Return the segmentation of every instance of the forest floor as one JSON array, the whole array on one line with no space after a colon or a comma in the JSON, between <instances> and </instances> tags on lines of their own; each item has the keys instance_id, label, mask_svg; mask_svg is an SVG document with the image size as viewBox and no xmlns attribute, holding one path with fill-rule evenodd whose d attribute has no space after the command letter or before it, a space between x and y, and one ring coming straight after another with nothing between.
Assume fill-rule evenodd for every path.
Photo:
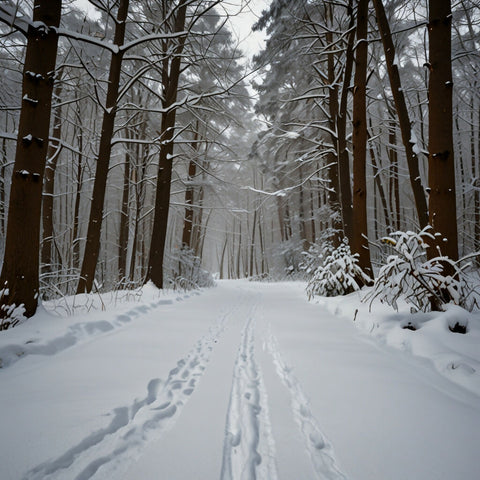
<instances>
[{"instance_id":1,"label":"forest floor","mask_svg":"<svg viewBox=\"0 0 480 480\"><path fill-rule=\"evenodd\" d=\"M473 480L480 475L480 316L470 315L467 336L448 332L447 323L464 314L454 309L441 314L417 316L418 331L401 329L407 314L391 314L379 306L377 312L358 302L358 296L308 303L303 282L259 283L244 281L220 281L216 287L199 292L158 294L150 288L142 297L108 303L106 311L70 303L70 315L55 316L45 311L0 336L0 479L5 480L32 479L196 480L231 479L299 480L318 479L397 480Z\"/></svg>"}]
</instances>

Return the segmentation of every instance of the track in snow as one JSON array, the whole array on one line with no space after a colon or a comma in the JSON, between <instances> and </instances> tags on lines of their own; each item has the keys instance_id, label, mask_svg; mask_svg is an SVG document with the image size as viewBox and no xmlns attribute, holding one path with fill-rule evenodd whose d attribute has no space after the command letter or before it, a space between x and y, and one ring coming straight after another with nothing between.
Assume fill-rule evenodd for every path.
<instances>
[{"instance_id":1,"label":"track in snow","mask_svg":"<svg viewBox=\"0 0 480 480\"><path fill-rule=\"evenodd\" d=\"M208 334L198 340L192 349L178 361L175 367L171 369L166 380L152 379L148 384L146 397L141 400L135 400L131 405L115 408L112 412L113 418L109 425L90 434L58 458L42 463L25 474L23 480L39 480L71 478L77 480L87 480L93 478L102 467L102 478L115 478L115 473L127 461L139 456L143 447L148 441L157 438L174 424L183 407L193 392L209 361L214 345L223 331L229 314L224 314L211 328Z\"/></svg>"},{"instance_id":2,"label":"track in snow","mask_svg":"<svg viewBox=\"0 0 480 480\"><path fill-rule=\"evenodd\" d=\"M284 360L280 352L277 339L270 333L266 345L268 351L271 355L278 375L284 386L288 389L290 396L292 410L294 418L304 439L304 442L310 456L314 470L318 476L318 479L327 480L346 480L347 477L341 472L335 460L333 448L331 444L321 430L318 422L311 411L308 401L298 380L292 372L292 368Z\"/></svg>"},{"instance_id":3,"label":"track in snow","mask_svg":"<svg viewBox=\"0 0 480 480\"><path fill-rule=\"evenodd\" d=\"M64 333L43 343L34 338L30 339L24 345L15 343L3 346L0 350L0 368L4 368L9 367L18 361L24 359L30 355L52 356L69 348L92 338L98 338L102 335L123 327L137 318L150 312L163 305L173 304L173 300L169 299L162 299L144 304L132 307L127 312L119 314L110 320L101 320L85 322L78 322L68 327ZM175 299L177 303L185 298L189 298L189 294L182 297L180 296Z\"/></svg>"},{"instance_id":4,"label":"track in snow","mask_svg":"<svg viewBox=\"0 0 480 480\"><path fill-rule=\"evenodd\" d=\"M266 392L263 382L261 371L255 359L254 348L254 338L255 320L251 314L242 332L240 345L234 369L224 444L221 480L254 480L259 479L274 480L278 478L275 460L275 447L270 424Z\"/></svg>"}]
</instances>

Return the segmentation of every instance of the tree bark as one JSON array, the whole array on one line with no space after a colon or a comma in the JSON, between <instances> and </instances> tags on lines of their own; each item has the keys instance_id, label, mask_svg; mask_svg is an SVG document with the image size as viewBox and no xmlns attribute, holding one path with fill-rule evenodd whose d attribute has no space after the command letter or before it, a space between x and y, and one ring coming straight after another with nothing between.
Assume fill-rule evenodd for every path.
<instances>
[{"instance_id":1,"label":"tree bark","mask_svg":"<svg viewBox=\"0 0 480 480\"><path fill-rule=\"evenodd\" d=\"M303 170L300 164L298 168L299 176L299 210L298 208L299 216L299 228L300 238L302 241L302 247L303 251L308 251L310 245L309 241L307 237L307 221L305 217L305 198L304 200L305 193L303 183L304 178L303 174Z\"/></svg>"},{"instance_id":2,"label":"tree bark","mask_svg":"<svg viewBox=\"0 0 480 480\"><path fill-rule=\"evenodd\" d=\"M5 214L6 216L5 201L5 181L6 183L5 174L5 169L8 162L7 155L7 150L6 141L5 137L2 141L2 152L0 168L0 248L4 247L3 246L3 240L5 236L5 231L6 221ZM4 129L7 131L7 128Z\"/></svg>"},{"instance_id":3,"label":"tree bark","mask_svg":"<svg viewBox=\"0 0 480 480\"><path fill-rule=\"evenodd\" d=\"M474 229L474 247L476 252L480 251L480 134L477 129L477 139L478 143L477 152L477 157L473 156L472 159L472 169L475 180L474 181L474 220L475 224ZM478 113L478 125L480 125L480 107ZM480 266L480 258L477 257L476 265Z\"/></svg>"},{"instance_id":4,"label":"tree bark","mask_svg":"<svg viewBox=\"0 0 480 480\"><path fill-rule=\"evenodd\" d=\"M382 208L384 216L385 222L386 230L389 231L392 222L390 217L393 211L391 208L389 215L389 212L387 203L387 199L381 178L380 173L380 169L378 164L380 160L381 156L377 150L379 161L378 163L376 158L374 146L370 143L369 151L372 167L374 178L374 184L378 193L379 198ZM371 139L372 127L372 123L370 118L369 123L370 133L367 129L367 135L368 139ZM374 205L377 209L377 196L375 192L374 199ZM375 234L375 238L379 238L377 234ZM376 214L375 218L378 220L378 216Z\"/></svg>"},{"instance_id":5,"label":"tree bark","mask_svg":"<svg viewBox=\"0 0 480 480\"><path fill-rule=\"evenodd\" d=\"M80 262L80 250L79 227L79 219L81 195L83 180L83 131L82 124L75 126L74 132L79 132L74 135L77 140L77 148L78 152L77 159L77 165L75 183L75 193L74 210L72 234L72 265L74 269L79 268ZM81 122L82 116L77 99L77 107L76 114L77 122Z\"/></svg>"},{"instance_id":6,"label":"tree bark","mask_svg":"<svg viewBox=\"0 0 480 480\"><path fill-rule=\"evenodd\" d=\"M52 266L54 236L53 217L53 209L55 185L55 173L61 148L60 144L60 140L62 128L61 113L61 107L58 106L54 108L53 117L52 141L49 142L47 153L47 159L44 177L44 187L42 199L42 221L43 239L41 251L41 261L44 272L52 272ZM53 95L58 103L60 100L62 87L59 82L55 87ZM60 82L60 73L56 79Z\"/></svg>"},{"instance_id":7,"label":"tree bark","mask_svg":"<svg viewBox=\"0 0 480 480\"><path fill-rule=\"evenodd\" d=\"M390 210L394 216L392 223L397 231L401 230L400 198L399 178L398 161L398 155L396 149L396 124L393 118L389 122L389 138L388 155L390 163Z\"/></svg>"},{"instance_id":8,"label":"tree bark","mask_svg":"<svg viewBox=\"0 0 480 480\"><path fill-rule=\"evenodd\" d=\"M61 12L61 0L34 0L33 20L36 27L29 27L27 35L27 46L23 74L22 101L10 195L4 259L0 281L0 318L8 318L12 316L14 308L24 305L24 315L29 318L36 312L39 292L39 251L42 189L47 153L53 88L58 39L57 28L60 22ZM8 321L1 324L5 329Z\"/></svg>"},{"instance_id":9,"label":"tree bark","mask_svg":"<svg viewBox=\"0 0 480 480\"><path fill-rule=\"evenodd\" d=\"M192 144L193 155L189 162L188 171L187 182L185 194L185 211L182 238L182 248L192 249L192 233L194 221L193 201L194 199L194 188L192 183L196 175L196 165L198 154L198 140L199 132L198 134L199 123L197 120L196 130Z\"/></svg>"},{"instance_id":10,"label":"tree bark","mask_svg":"<svg viewBox=\"0 0 480 480\"><path fill-rule=\"evenodd\" d=\"M367 135L366 94L368 47L367 35L368 23L368 0L359 0L357 11L357 26L356 31L357 43L355 61L356 66L354 80L353 111L353 222L352 252L359 255L359 267L372 278L373 274L370 259L370 252L367 238L368 234L367 219L367 194L366 171Z\"/></svg>"},{"instance_id":11,"label":"tree bark","mask_svg":"<svg viewBox=\"0 0 480 480\"><path fill-rule=\"evenodd\" d=\"M350 175L350 163L349 154L347 148L346 126L347 118L348 95L353 68L354 58L354 53L355 29L353 28L355 24L355 18L353 12L352 0L350 0L348 8L350 18L349 27L350 33L347 40L346 55L344 73L337 124L338 146L337 145L338 169L343 229L346 237L352 244L353 230L352 191Z\"/></svg>"},{"instance_id":12,"label":"tree bark","mask_svg":"<svg viewBox=\"0 0 480 480\"><path fill-rule=\"evenodd\" d=\"M339 199L340 197L339 172L339 159L338 150L334 151L330 151L327 155L329 185L328 196L328 200L332 213L332 239L334 246L339 246L343 227L341 220ZM331 137L332 145L336 145L338 141L338 137L336 132L337 128L339 104L338 95L338 87L335 76L335 58L336 52L328 52L327 63L329 106L329 127L331 131ZM327 49L330 44L333 48L333 8L331 4L326 4L326 17L329 29L326 34Z\"/></svg>"},{"instance_id":13,"label":"tree bark","mask_svg":"<svg viewBox=\"0 0 480 480\"><path fill-rule=\"evenodd\" d=\"M434 248L429 248L429 257L439 255L437 249L454 261L458 259L457 223L455 180L455 169L453 143L452 91L453 87L451 61L451 23L452 19L450 0L429 0L429 22L428 26L429 40L429 143L429 222L435 234L439 234Z\"/></svg>"},{"instance_id":14,"label":"tree bark","mask_svg":"<svg viewBox=\"0 0 480 480\"><path fill-rule=\"evenodd\" d=\"M120 215L119 241L118 264L118 277L120 282L124 282L126 279L126 273L128 244L129 222L129 208L130 186L130 153L128 147L125 156L123 187L121 208Z\"/></svg>"},{"instance_id":15,"label":"tree bark","mask_svg":"<svg viewBox=\"0 0 480 480\"><path fill-rule=\"evenodd\" d=\"M112 53L109 75L106 102L103 117L99 148L97 159L94 183L86 241L77 293L89 292L92 290L99 253L101 230L103 220L104 202L112 146L111 142L113 135L116 114L122 62L124 52L120 50L116 53ZM127 13L128 15L129 0L120 0L117 16L114 39L114 44L118 46L123 45L125 36Z\"/></svg>"}]
</instances>

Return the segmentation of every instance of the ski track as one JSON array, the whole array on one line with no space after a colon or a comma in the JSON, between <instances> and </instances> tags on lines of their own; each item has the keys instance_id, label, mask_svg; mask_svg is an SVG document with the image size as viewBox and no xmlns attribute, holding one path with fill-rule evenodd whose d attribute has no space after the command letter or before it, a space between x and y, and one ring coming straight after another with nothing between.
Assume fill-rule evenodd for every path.
<instances>
[{"instance_id":1,"label":"ski track","mask_svg":"<svg viewBox=\"0 0 480 480\"><path fill-rule=\"evenodd\" d=\"M254 307L242 331L240 345L234 369L229 407L227 415L221 475L221 480L276 480L278 476L275 460L275 446L270 424L266 391L264 386L260 369L255 360L254 349L254 337L255 321L253 317Z\"/></svg>"},{"instance_id":2,"label":"ski track","mask_svg":"<svg viewBox=\"0 0 480 480\"><path fill-rule=\"evenodd\" d=\"M272 357L276 371L282 383L288 390L290 394L291 404L294 418L304 439L304 442L309 453L313 467L318 479L327 480L347 480L347 477L342 473L337 464L334 454L333 447L321 430L318 422L311 411L308 400L298 380L294 375L291 368L284 360L280 352L278 342L275 336L270 332L265 347Z\"/></svg>"},{"instance_id":3,"label":"ski track","mask_svg":"<svg viewBox=\"0 0 480 480\"><path fill-rule=\"evenodd\" d=\"M64 350L93 337L107 333L119 328L132 321L137 317L145 314L163 305L173 304L175 300L169 299L163 299L145 304L139 305L132 308L126 312L116 315L112 321L102 320L87 322L80 322L69 326L65 333L42 344L38 344L35 339L31 339L24 344L10 344L0 348L0 369L10 366L20 360L25 358L30 355L40 355L49 356L54 355ZM177 302L189 297L189 294L175 299Z\"/></svg>"},{"instance_id":4,"label":"ski track","mask_svg":"<svg viewBox=\"0 0 480 480\"><path fill-rule=\"evenodd\" d=\"M129 461L139 456L146 442L157 438L174 424L184 406L195 389L208 364L214 345L223 331L230 312L225 314L212 326L207 334L198 340L192 349L178 361L175 367L171 369L165 382L157 378L150 380L147 386L147 396L141 400L136 399L130 406L123 406L113 409L111 414L113 417L109 425L90 434L58 458L42 463L26 473L22 480L72 479L85 480L93 478L102 466L101 478L116 478L112 473L117 471Z\"/></svg>"}]
</instances>

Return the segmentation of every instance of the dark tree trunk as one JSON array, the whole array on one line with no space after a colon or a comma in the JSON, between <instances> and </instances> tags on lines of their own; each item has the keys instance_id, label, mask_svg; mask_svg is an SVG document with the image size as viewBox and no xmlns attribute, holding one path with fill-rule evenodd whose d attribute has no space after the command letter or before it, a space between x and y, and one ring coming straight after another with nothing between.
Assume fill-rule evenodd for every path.
<instances>
[{"instance_id":1,"label":"dark tree trunk","mask_svg":"<svg viewBox=\"0 0 480 480\"><path fill-rule=\"evenodd\" d=\"M0 247L3 247L3 240L5 236L5 228L6 224L5 213L6 215L5 208L5 167L8 162L7 157L7 153L6 140L5 137L2 141L2 155L0 169L0 239ZM7 129L4 130L7 131Z\"/></svg>"},{"instance_id":2,"label":"dark tree trunk","mask_svg":"<svg viewBox=\"0 0 480 480\"><path fill-rule=\"evenodd\" d=\"M385 223L387 231L389 231L391 223L385 192L381 178L380 171L375 154L375 151L373 145L370 145L369 151L372 164L372 168L374 177L374 184L377 191L384 215ZM374 199L374 206L377 210L377 195L375 192ZM378 239L378 230L374 237ZM376 220L376 224L378 221L378 215L376 215ZM370 127L371 129L371 122Z\"/></svg>"},{"instance_id":3,"label":"dark tree trunk","mask_svg":"<svg viewBox=\"0 0 480 480\"><path fill-rule=\"evenodd\" d=\"M254 211L254 213L252 225L252 230L249 251L250 249L249 256L250 261L249 266L249 275L251 278L254 274L254 260L256 265L255 239L256 232L257 216L258 213L256 208ZM258 268L256 272L257 274L258 272Z\"/></svg>"},{"instance_id":4,"label":"dark tree trunk","mask_svg":"<svg viewBox=\"0 0 480 480\"><path fill-rule=\"evenodd\" d=\"M172 167L172 157L174 146L174 134L176 110L173 106L177 98L178 86L182 59L181 55L187 37L182 36L173 52L173 57L170 63L168 57L164 62L163 68L164 108L169 110L162 115L161 134L161 142L155 204L154 221L150 246L149 259L145 281L151 280L158 288L163 288L163 264L166 234L167 230L169 209ZM182 32L185 27L186 12L188 1L183 0L179 3L175 25L174 32ZM167 49L165 45L165 55Z\"/></svg>"},{"instance_id":5,"label":"dark tree trunk","mask_svg":"<svg viewBox=\"0 0 480 480\"><path fill-rule=\"evenodd\" d=\"M339 156L338 151L330 151L327 155L329 185L328 196L328 200L332 213L332 227L333 232L332 240L335 247L339 245L343 227L341 220L339 197L340 199L339 172ZM339 101L338 98L339 91L335 76L335 52L329 52L327 59L328 87L329 103L329 127L331 131L331 141L333 146L337 145L338 139L336 126L338 122ZM331 4L326 4L326 16L330 30L327 31L326 36L327 45L333 45L333 8Z\"/></svg>"},{"instance_id":6,"label":"dark tree trunk","mask_svg":"<svg viewBox=\"0 0 480 480\"><path fill-rule=\"evenodd\" d=\"M23 72L22 105L19 124L15 160L12 177L4 259L0 282L0 318L11 317L13 309L23 304L25 309L24 315L29 318L36 312L39 292L39 251L42 193L43 181L47 155L51 107L58 39L56 28L59 26L61 14L61 0L34 0L33 19L38 28L30 27L28 31L26 54ZM4 329L8 323L2 323Z\"/></svg>"},{"instance_id":7,"label":"dark tree trunk","mask_svg":"<svg viewBox=\"0 0 480 480\"><path fill-rule=\"evenodd\" d=\"M475 178L474 188L474 219L475 223L474 232L474 243L475 251L480 252L480 133L477 129L477 138L478 142L477 153L477 157L473 156L472 159L473 165L472 165ZM480 125L480 107L478 110L478 125ZM477 257L477 265L480 265L480 258Z\"/></svg>"},{"instance_id":8,"label":"dark tree trunk","mask_svg":"<svg viewBox=\"0 0 480 480\"><path fill-rule=\"evenodd\" d=\"M310 230L311 232L310 241L312 244L316 242L316 237L317 231L316 233L315 217L314 194L311 188L310 191ZM337 204L337 209L338 207L338 202Z\"/></svg>"},{"instance_id":9,"label":"dark tree trunk","mask_svg":"<svg viewBox=\"0 0 480 480\"><path fill-rule=\"evenodd\" d=\"M428 249L430 257L438 255L437 247L441 250L441 254L447 256L453 260L458 260L458 254L455 179L455 170L452 129L452 90L451 47L451 9L450 0L429 0L429 65L430 71L429 86L429 222L435 233L440 233L435 248Z\"/></svg>"},{"instance_id":10,"label":"dark tree trunk","mask_svg":"<svg viewBox=\"0 0 480 480\"><path fill-rule=\"evenodd\" d=\"M54 237L53 215L54 207L55 173L61 148L60 141L62 128L61 113L61 107L57 106L54 110L53 115L53 120L52 139L49 143L47 154L47 159L44 177L44 187L42 199L42 222L43 238L41 252L41 261L44 272L51 272L52 268ZM53 96L58 103L60 100L62 87L59 82L55 87ZM57 79L60 82L60 72Z\"/></svg>"},{"instance_id":11,"label":"dark tree trunk","mask_svg":"<svg viewBox=\"0 0 480 480\"><path fill-rule=\"evenodd\" d=\"M350 0L348 8L349 12L350 20L348 27L350 31L347 42L344 72L337 125L338 144L337 149L339 180L343 229L346 237L351 245L353 234L352 189L350 175L350 161L347 146L346 126L347 122L348 95L353 68L354 58L355 24L355 18L353 12L352 0Z\"/></svg>"},{"instance_id":12,"label":"dark tree trunk","mask_svg":"<svg viewBox=\"0 0 480 480\"><path fill-rule=\"evenodd\" d=\"M373 278L368 240L367 215L367 194L366 171L367 135L366 94L368 47L367 37L368 21L368 0L359 0L357 12L357 44L356 48L353 105L353 224L352 251L359 255L359 265L366 274Z\"/></svg>"},{"instance_id":13,"label":"dark tree trunk","mask_svg":"<svg viewBox=\"0 0 480 480\"><path fill-rule=\"evenodd\" d=\"M185 194L185 211L182 238L182 248L192 249L192 234L194 219L193 203L194 199L194 191L193 182L196 175L196 166L198 150L198 130L199 126L197 121L196 130L192 144L193 155L189 162L188 171L187 182Z\"/></svg>"},{"instance_id":14,"label":"dark tree trunk","mask_svg":"<svg viewBox=\"0 0 480 480\"><path fill-rule=\"evenodd\" d=\"M377 22L382 40L392 92L399 120L403 144L405 149L411 187L413 192L417 214L419 221L420 227L423 228L428 224L428 209L425 195L421 180L418 163L418 158L413 148L414 145L411 140L411 125L403 91L401 87L400 77L397 65L395 61L395 50L388 22L383 5L382 0L373 0L377 17Z\"/></svg>"},{"instance_id":15,"label":"dark tree trunk","mask_svg":"<svg viewBox=\"0 0 480 480\"><path fill-rule=\"evenodd\" d=\"M83 129L81 123L75 127L75 132L79 132L74 136L77 140L77 148L78 152L77 161L77 166L75 184L75 193L74 212L72 234L72 265L74 269L79 268L80 260L80 250L79 227L79 214L80 210L81 194L83 179ZM77 122L81 122L82 116L77 99L77 107L76 114Z\"/></svg>"},{"instance_id":16,"label":"dark tree trunk","mask_svg":"<svg viewBox=\"0 0 480 480\"><path fill-rule=\"evenodd\" d=\"M220 279L224 279L224 272L223 274L224 266L225 252L226 252L228 241L228 232L225 237L225 241L223 246L220 260L219 265L219 269Z\"/></svg>"},{"instance_id":17,"label":"dark tree trunk","mask_svg":"<svg viewBox=\"0 0 480 480\"><path fill-rule=\"evenodd\" d=\"M128 248L129 218L129 208L130 186L130 154L128 148L125 155L124 176L122 198L120 217L119 240L118 274L120 282L125 281L126 277L127 254Z\"/></svg>"},{"instance_id":18,"label":"dark tree trunk","mask_svg":"<svg viewBox=\"0 0 480 480\"><path fill-rule=\"evenodd\" d=\"M203 205L205 190L202 184L198 189L195 202L196 206L194 210L192 233L191 247L197 257L202 258L203 246L207 226L211 213L211 209L204 224L204 210ZM209 162L204 159L202 163L202 183L205 183L207 176L207 170L209 166ZM207 153L207 150L205 150L205 158Z\"/></svg>"},{"instance_id":19,"label":"dark tree trunk","mask_svg":"<svg viewBox=\"0 0 480 480\"><path fill-rule=\"evenodd\" d=\"M303 181L304 179L302 166L300 165L298 169L299 173L299 211L299 229L300 237L302 241L302 247L303 251L307 251L309 247L309 242L307 236L307 222L305 216L305 201L304 197L305 195Z\"/></svg>"},{"instance_id":20,"label":"dark tree trunk","mask_svg":"<svg viewBox=\"0 0 480 480\"><path fill-rule=\"evenodd\" d=\"M109 75L105 109L103 115L102 127L98 152L89 221L82 266L77 289L77 293L89 292L92 290L99 253L101 230L103 219L104 201L112 146L111 142L113 135L116 114L122 62L124 52L120 50L116 53L112 53ZM114 45L121 46L124 42L129 0L120 0L117 16L114 39Z\"/></svg>"},{"instance_id":21,"label":"dark tree trunk","mask_svg":"<svg viewBox=\"0 0 480 480\"><path fill-rule=\"evenodd\" d=\"M389 142L388 153L390 164L390 210L393 216L392 223L397 231L401 230L400 198L398 160L398 155L396 149L396 122L392 119L389 123Z\"/></svg>"}]
</instances>

